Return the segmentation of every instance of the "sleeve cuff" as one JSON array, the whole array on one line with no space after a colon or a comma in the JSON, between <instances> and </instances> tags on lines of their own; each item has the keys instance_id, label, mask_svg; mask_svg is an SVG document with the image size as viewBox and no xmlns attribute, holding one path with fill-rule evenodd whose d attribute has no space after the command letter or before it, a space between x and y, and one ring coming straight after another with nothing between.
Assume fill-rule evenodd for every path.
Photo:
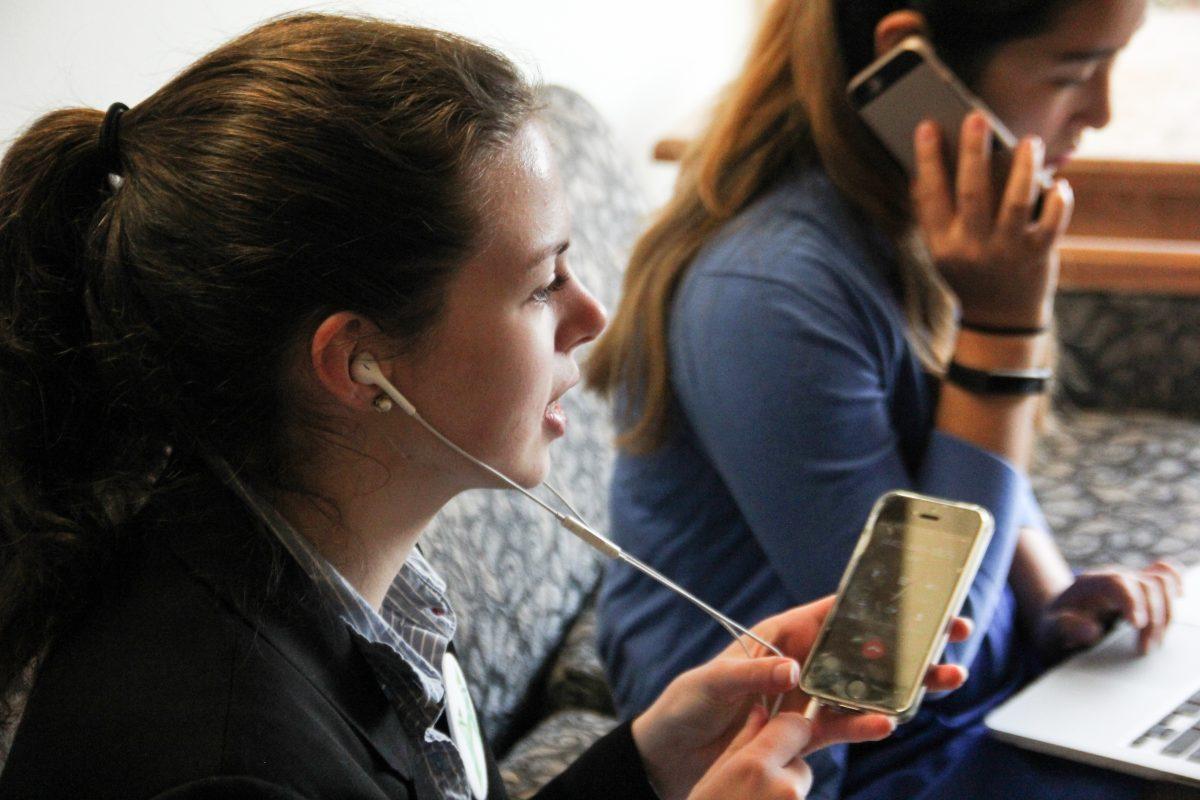
<instances>
[{"instance_id":1,"label":"sleeve cuff","mask_svg":"<svg viewBox=\"0 0 1200 800\"><path fill-rule=\"evenodd\" d=\"M631 721L626 721L597 741L562 773L535 796L539 800L555 798L617 797L633 800L659 800L646 774L641 757L632 738Z\"/></svg>"},{"instance_id":2,"label":"sleeve cuff","mask_svg":"<svg viewBox=\"0 0 1200 800\"><path fill-rule=\"evenodd\" d=\"M950 500L977 504L989 510L995 519L995 535L1004 539L1021 524L1025 522L1027 502L1025 497L1032 497L1032 491L1025 475L1006 459L986 451L957 437L935 430L930 440L919 478L920 491Z\"/></svg>"}]
</instances>

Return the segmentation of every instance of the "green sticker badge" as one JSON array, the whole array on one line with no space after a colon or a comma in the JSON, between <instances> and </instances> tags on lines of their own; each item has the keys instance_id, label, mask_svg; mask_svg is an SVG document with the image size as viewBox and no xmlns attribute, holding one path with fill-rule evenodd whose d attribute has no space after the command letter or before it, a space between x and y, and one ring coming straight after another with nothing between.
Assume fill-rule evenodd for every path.
<instances>
[{"instance_id":1,"label":"green sticker badge","mask_svg":"<svg viewBox=\"0 0 1200 800\"><path fill-rule=\"evenodd\" d=\"M488 773L481 732L463 671L454 655L447 651L442 660L442 671L446 694L446 708L451 734L465 766L467 781L473 795L477 800L485 800L488 789Z\"/></svg>"}]
</instances>

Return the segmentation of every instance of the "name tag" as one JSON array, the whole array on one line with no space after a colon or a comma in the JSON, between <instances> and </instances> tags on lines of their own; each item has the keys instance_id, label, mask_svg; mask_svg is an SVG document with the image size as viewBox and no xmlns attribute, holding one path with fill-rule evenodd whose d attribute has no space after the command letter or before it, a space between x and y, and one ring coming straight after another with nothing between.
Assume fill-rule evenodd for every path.
<instances>
[{"instance_id":1,"label":"name tag","mask_svg":"<svg viewBox=\"0 0 1200 800\"><path fill-rule=\"evenodd\" d=\"M488 789L488 773L482 735L463 671L454 655L447 651L442 660L442 672L446 695L446 710L451 734L465 766L468 785L476 800L486 800Z\"/></svg>"}]
</instances>

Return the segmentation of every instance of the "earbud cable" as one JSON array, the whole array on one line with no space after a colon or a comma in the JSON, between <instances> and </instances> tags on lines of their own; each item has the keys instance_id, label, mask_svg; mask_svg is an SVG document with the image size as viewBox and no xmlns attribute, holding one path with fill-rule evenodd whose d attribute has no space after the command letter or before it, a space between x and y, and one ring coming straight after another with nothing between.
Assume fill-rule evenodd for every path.
<instances>
[{"instance_id":1,"label":"earbud cable","mask_svg":"<svg viewBox=\"0 0 1200 800\"><path fill-rule=\"evenodd\" d=\"M744 638L752 640L776 656L784 657L783 653L775 646L731 619L632 555L626 553L617 545L584 522L581 516L564 496L547 483L542 483L569 510L570 515L559 511L499 471L474 456L449 439L423 418L412 403L382 374L374 357L367 354L361 354L352 365L352 374L356 381L379 388L408 415L445 446L528 498L553 516L561 525L586 544L607 557L620 560L687 600L721 625L741 647L748 658L754 657ZM770 710L773 717L777 713L784 695L778 695L773 706L763 696L763 705ZM389 436L388 441L399 450L398 444ZM380 406L381 411L389 410Z\"/></svg>"},{"instance_id":2,"label":"earbud cable","mask_svg":"<svg viewBox=\"0 0 1200 800\"><path fill-rule=\"evenodd\" d=\"M548 483L542 484L570 511L570 515L562 513L496 469L478 459L449 439L428 422L407 402L398 402L402 409L444 445L525 496L555 517L561 525L594 549L606 556L626 563L690 602L720 624L741 647L748 659L754 657L743 637L749 638L776 656L786 657L777 647L728 617L656 570L628 553L583 521L580 514L564 496ZM763 697L763 704L771 710L772 717L778 712L783 696L778 695L772 707ZM391 387L379 386L386 391Z\"/></svg>"}]
</instances>

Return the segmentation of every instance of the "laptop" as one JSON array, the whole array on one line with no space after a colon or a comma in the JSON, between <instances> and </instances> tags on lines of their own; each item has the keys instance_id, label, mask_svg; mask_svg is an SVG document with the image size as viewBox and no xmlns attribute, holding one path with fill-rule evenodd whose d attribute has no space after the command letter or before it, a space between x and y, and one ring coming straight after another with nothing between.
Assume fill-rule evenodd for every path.
<instances>
[{"instance_id":1,"label":"laptop","mask_svg":"<svg viewBox=\"0 0 1200 800\"><path fill-rule=\"evenodd\" d=\"M1018 746L1153 779L1173 781L1200 788L1200 566L1185 572L1185 591L1161 646L1142 657L1136 654L1136 631L1123 623L1098 645L1074 656L1052 669L986 716L985 723L995 736Z\"/></svg>"}]
</instances>

